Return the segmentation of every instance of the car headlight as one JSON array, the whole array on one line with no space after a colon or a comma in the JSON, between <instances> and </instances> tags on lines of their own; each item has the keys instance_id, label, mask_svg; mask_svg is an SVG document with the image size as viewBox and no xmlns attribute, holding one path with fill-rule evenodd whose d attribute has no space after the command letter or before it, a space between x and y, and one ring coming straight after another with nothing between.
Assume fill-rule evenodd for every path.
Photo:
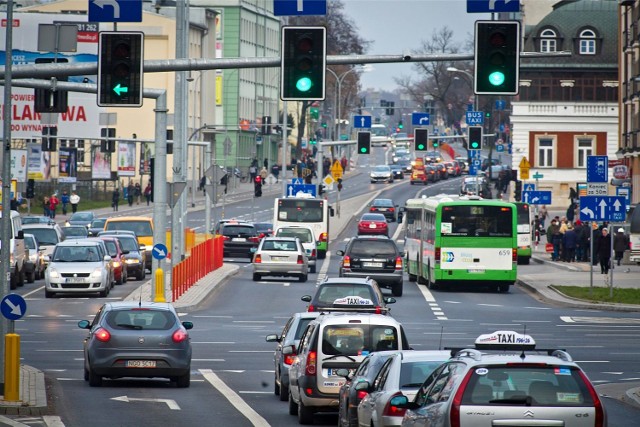
<instances>
[{"instance_id":1,"label":"car headlight","mask_svg":"<svg viewBox=\"0 0 640 427\"><path fill-rule=\"evenodd\" d=\"M65 226L70 226L70 224L67 220L65 223Z\"/></svg>"},{"instance_id":2,"label":"car headlight","mask_svg":"<svg viewBox=\"0 0 640 427\"><path fill-rule=\"evenodd\" d=\"M121 263L117 261L114 261L113 263L113 267L116 268L120 267L121 265Z\"/></svg>"},{"instance_id":3,"label":"car headlight","mask_svg":"<svg viewBox=\"0 0 640 427\"><path fill-rule=\"evenodd\" d=\"M125 263L128 264L137 264L141 261L139 259L135 258L127 258L126 260L125 258Z\"/></svg>"},{"instance_id":4,"label":"car headlight","mask_svg":"<svg viewBox=\"0 0 640 427\"><path fill-rule=\"evenodd\" d=\"M101 278L102 276L103 269L100 267L99 267L95 269L91 274L92 277Z\"/></svg>"},{"instance_id":5,"label":"car headlight","mask_svg":"<svg viewBox=\"0 0 640 427\"><path fill-rule=\"evenodd\" d=\"M57 279L61 277L60 275L55 268L50 267L48 270L49 277L53 279Z\"/></svg>"}]
</instances>

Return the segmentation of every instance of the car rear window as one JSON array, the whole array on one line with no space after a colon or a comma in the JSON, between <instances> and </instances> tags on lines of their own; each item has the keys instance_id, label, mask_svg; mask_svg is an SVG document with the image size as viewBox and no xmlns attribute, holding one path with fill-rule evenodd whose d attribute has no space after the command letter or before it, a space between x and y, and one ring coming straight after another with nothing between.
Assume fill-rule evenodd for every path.
<instances>
[{"instance_id":1,"label":"car rear window","mask_svg":"<svg viewBox=\"0 0 640 427\"><path fill-rule=\"evenodd\" d=\"M397 248L393 241L377 240L357 240L353 242L348 255L355 256L367 257L380 256L384 256L395 255L397 252Z\"/></svg>"},{"instance_id":2,"label":"car rear window","mask_svg":"<svg viewBox=\"0 0 640 427\"><path fill-rule=\"evenodd\" d=\"M134 309L130 310L118 310L108 312L106 320L107 324L113 329L126 330L167 330L172 328L176 324L175 316L170 312L162 310L147 310L149 309L137 310Z\"/></svg>"},{"instance_id":3,"label":"car rear window","mask_svg":"<svg viewBox=\"0 0 640 427\"><path fill-rule=\"evenodd\" d=\"M359 325L328 325L324 327L322 335L322 353L326 355L335 355L339 354L354 355L360 355L366 351L370 352L375 351L394 350L398 350L398 332L395 327L386 325L375 325L361 324Z\"/></svg>"},{"instance_id":4,"label":"car rear window","mask_svg":"<svg viewBox=\"0 0 640 427\"><path fill-rule=\"evenodd\" d=\"M361 218L362 221L377 221L386 222L386 219L383 214L363 214Z\"/></svg>"},{"instance_id":5,"label":"car rear window","mask_svg":"<svg viewBox=\"0 0 640 427\"><path fill-rule=\"evenodd\" d=\"M373 205L373 206L392 207L393 207L393 203L391 200L385 199L377 199L379 200L374 200Z\"/></svg>"},{"instance_id":6,"label":"car rear window","mask_svg":"<svg viewBox=\"0 0 640 427\"><path fill-rule=\"evenodd\" d=\"M297 251L297 246L295 241L287 240L268 240L263 242L262 250L277 251Z\"/></svg>"},{"instance_id":7,"label":"car rear window","mask_svg":"<svg viewBox=\"0 0 640 427\"><path fill-rule=\"evenodd\" d=\"M375 303L376 299L373 291L371 287L367 285L347 284L324 284L319 288L317 302L324 305L332 305L335 300L351 296L356 296L368 299Z\"/></svg>"},{"instance_id":8,"label":"car rear window","mask_svg":"<svg viewBox=\"0 0 640 427\"><path fill-rule=\"evenodd\" d=\"M50 228L29 228L28 231L31 235L32 233L38 241L41 246L46 245L54 245L59 243L58 235L54 229Z\"/></svg>"},{"instance_id":9,"label":"car rear window","mask_svg":"<svg viewBox=\"0 0 640 427\"><path fill-rule=\"evenodd\" d=\"M224 225L222 228L222 235L246 235L253 236L256 234L256 230L254 226L250 225Z\"/></svg>"},{"instance_id":10,"label":"car rear window","mask_svg":"<svg viewBox=\"0 0 640 427\"><path fill-rule=\"evenodd\" d=\"M117 247L115 242L113 241L104 241L105 245L107 249L108 254L112 257L113 257L117 256Z\"/></svg>"},{"instance_id":11,"label":"car rear window","mask_svg":"<svg viewBox=\"0 0 640 427\"><path fill-rule=\"evenodd\" d=\"M523 365L519 364L510 366L506 365L479 367L475 368L462 398L462 404L508 404L525 403L532 406L592 406L594 403L588 390L579 372L579 368L566 366L555 366Z\"/></svg>"},{"instance_id":12,"label":"car rear window","mask_svg":"<svg viewBox=\"0 0 640 427\"><path fill-rule=\"evenodd\" d=\"M139 251L139 247L138 246L137 241L135 238L131 238L119 236L117 237L120 242L122 249L128 251Z\"/></svg>"}]
</instances>

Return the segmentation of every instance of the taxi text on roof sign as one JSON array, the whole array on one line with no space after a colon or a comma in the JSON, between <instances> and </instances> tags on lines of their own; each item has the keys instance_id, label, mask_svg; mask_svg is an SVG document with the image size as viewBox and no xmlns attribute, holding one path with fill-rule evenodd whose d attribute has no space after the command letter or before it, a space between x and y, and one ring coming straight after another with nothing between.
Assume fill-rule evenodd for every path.
<instances>
[{"instance_id":1,"label":"taxi text on roof sign","mask_svg":"<svg viewBox=\"0 0 640 427\"><path fill-rule=\"evenodd\" d=\"M511 346L515 349L526 347L527 348L535 348L535 341L531 336L518 333L514 331L495 331L494 333L481 335L475 340L476 348L483 348L490 349L494 345L503 349L506 346Z\"/></svg>"},{"instance_id":2,"label":"taxi text on roof sign","mask_svg":"<svg viewBox=\"0 0 640 427\"><path fill-rule=\"evenodd\" d=\"M349 296L341 298L335 300L333 304L336 305L373 305L373 302L369 299L364 298L356 296Z\"/></svg>"}]
</instances>

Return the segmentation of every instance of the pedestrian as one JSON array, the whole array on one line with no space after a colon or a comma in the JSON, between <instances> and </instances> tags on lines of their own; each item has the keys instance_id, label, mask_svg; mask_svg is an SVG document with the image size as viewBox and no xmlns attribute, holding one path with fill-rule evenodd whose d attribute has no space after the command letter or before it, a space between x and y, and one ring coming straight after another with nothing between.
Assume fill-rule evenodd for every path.
<instances>
[{"instance_id":1,"label":"pedestrian","mask_svg":"<svg viewBox=\"0 0 640 427\"><path fill-rule=\"evenodd\" d=\"M534 219L532 222L532 239L534 243L535 246L537 247L540 241L540 236L543 232L543 229L541 225L539 216L535 215Z\"/></svg>"},{"instance_id":2,"label":"pedestrian","mask_svg":"<svg viewBox=\"0 0 640 427\"><path fill-rule=\"evenodd\" d=\"M574 261L577 241L577 236L574 229L573 224L569 223L566 231L563 236L563 256L564 261L569 263Z\"/></svg>"},{"instance_id":3,"label":"pedestrian","mask_svg":"<svg viewBox=\"0 0 640 427\"><path fill-rule=\"evenodd\" d=\"M264 168L268 170L268 159L266 158L264 158L263 165Z\"/></svg>"},{"instance_id":4,"label":"pedestrian","mask_svg":"<svg viewBox=\"0 0 640 427\"><path fill-rule=\"evenodd\" d=\"M579 219L575 221L574 230L576 237L575 259L576 263L582 261L584 257L584 253L585 249L583 240L583 229L584 227L581 221Z\"/></svg>"},{"instance_id":5,"label":"pedestrian","mask_svg":"<svg viewBox=\"0 0 640 427\"><path fill-rule=\"evenodd\" d=\"M144 194L146 201L148 207L150 205L151 197L152 190L151 183L148 183L146 187L145 186Z\"/></svg>"},{"instance_id":6,"label":"pedestrian","mask_svg":"<svg viewBox=\"0 0 640 427\"><path fill-rule=\"evenodd\" d=\"M596 222L591 222L592 233L593 233L591 242L592 246L592 250L591 255L592 265L597 265L599 261L599 247L601 236L602 235L601 230Z\"/></svg>"},{"instance_id":7,"label":"pedestrian","mask_svg":"<svg viewBox=\"0 0 640 427\"><path fill-rule=\"evenodd\" d=\"M44 196L43 199L43 215L46 217L50 217L50 199L48 196Z\"/></svg>"},{"instance_id":8,"label":"pedestrian","mask_svg":"<svg viewBox=\"0 0 640 427\"><path fill-rule=\"evenodd\" d=\"M198 190L205 192L206 180L206 175L204 176L202 176L199 182L199 185Z\"/></svg>"},{"instance_id":9,"label":"pedestrian","mask_svg":"<svg viewBox=\"0 0 640 427\"><path fill-rule=\"evenodd\" d=\"M113 192L112 195L112 205L113 211L118 211L118 207L120 195L119 189L116 187Z\"/></svg>"},{"instance_id":10,"label":"pedestrian","mask_svg":"<svg viewBox=\"0 0 640 427\"><path fill-rule=\"evenodd\" d=\"M627 235L625 235L624 230L621 226L617 231L614 236L613 244L613 248L615 253L615 260L617 261L617 265L620 266L625 252L629 247L629 239Z\"/></svg>"},{"instance_id":11,"label":"pedestrian","mask_svg":"<svg viewBox=\"0 0 640 427\"><path fill-rule=\"evenodd\" d=\"M72 191L72 193L70 197L70 202L72 210L72 213L76 213L80 199L80 198L75 191Z\"/></svg>"},{"instance_id":12,"label":"pedestrian","mask_svg":"<svg viewBox=\"0 0 640 427\"><path fill-rule=\"evenodd\" d=\"M598 244L598 257L600 264L601 270L601 274L608 274L610 266L611 256L611 237L608 232L608 228L602 228L601 233Z\"/></svg>"},{"instance_id":13,"label":"pedestrian","mask_svg":"<svg viewBox=\"0 0 640 427\"><path fill-rule=\"evenodd\" d=\"M56 211L57 207L60 202L55 192L49 199L49 209L50 217L55 220Z\"/></svg>"},{"instance_id":14,"label":"pedestrian","mask_svg":"<svg viewBox=\"0 0 640 427\"><path fill-rule=\"evenodd\" d=\"M567 209L566 213L566 217L569 222L573 222L575 215L576 204L572 202Z\"/></svg>"},{"instance_id":15,"label":"pedestrian","mask_svg":"<svg viewBox=\"0 0 640 427\"><path fill-rule=\"evenodd\" d=\"M132 182L130 182L127 188L127 200L130 207L133 205L134 198L135 188Z\"/></svg>"},{"instance_id":16,"label":"pedestrian","mask_svg":"<svg viewBox=\"0 0 640 427\"><path fill-rule=\"evenodd\" d=\"M256 166L252 164L249 168L249 171L251 182L255 182L255 178L256 178L258 172L257 170L257 166Z\"/></svg>"},{"instance_id":17,"label":"pedestrian","mask_svg":"<svg viewBox=\"0 0 640 427\"><path fill-rule=\"evenodd\" d=\"M268 176L268 172L266 167L263 167L260 172L260 175L262 183L265 184L265 181Z\"/></svg>"},{"instance_id":18,"label":"pedestrian","mask_svg":"<svg viewBox=\"0 0 640 427\"><path fill-rule=\"evenodd\" d=\"M552 259L554 261L558 261L560 256L560 247L562 240L562 236L560 233L560 228L556 221L553 220L547 230L547 241L553 244L553 248Z\"/></svg>"},{"instance_id":19,"label":"pedestrian","mask_svg":"<svg viewBox=\"0 0 640 427\"><path fill-rule=\"evenodd\" d=\"M141 198L142 192L141 188L140 183L136 183L134 187L134 195L136 199L137 205L140 205Z\"/></svg>"},{"instance_id":20,"label":"pedestrian","mask_svg":"<svg viewBox=\"0 0 640 427\"><path fill-rule=\"evenodd\" d=\"M66 216L67 214L67 206L70 202L70 197L67 192L68 191L64 190L61 196L60 201L62 204L62 214Z\"/></svg>"},{"instance_id":21,"label":"pedestrian","mask_svg":"<svg viewBox=\"0 0 640 427\"><path fill-rule=\"evenodd\" d=\"M542 226L545 227L546 221L548 218L548 211L546 205L542 205L539 209L538 211L538 215L540 219L541 223Z\"/></svg>"},{"instance_id":22,"label":"pedestrian","mask_svg":"<svg viewBox=\"0 0 640 427\"><path fill-rule=\"evenodd\" d=\"M271 169L271 173L273 174L276 179L276 183L280 182L279 181L279 171L280 171L279 167L277 163L274 163L274 164Z\"/></svg>"}]
</instances>

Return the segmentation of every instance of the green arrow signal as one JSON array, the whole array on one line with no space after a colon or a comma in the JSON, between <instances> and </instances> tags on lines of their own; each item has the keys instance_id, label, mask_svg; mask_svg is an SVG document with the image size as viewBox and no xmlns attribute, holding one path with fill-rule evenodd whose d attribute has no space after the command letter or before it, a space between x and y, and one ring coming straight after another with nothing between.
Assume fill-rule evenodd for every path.
<instances>
[{"instance_id":1,"label":"green arrow signal","mask_svg":"<svg viewBox=\"0 0 640 427\"><path fill-rule=\"evenodd\" d=\"M118 85L113 88L113 91L119 96L120 96L124 93L128 93L128 87L121 87L120 83L118 83Z\"/></svg>"}]
</instances>

